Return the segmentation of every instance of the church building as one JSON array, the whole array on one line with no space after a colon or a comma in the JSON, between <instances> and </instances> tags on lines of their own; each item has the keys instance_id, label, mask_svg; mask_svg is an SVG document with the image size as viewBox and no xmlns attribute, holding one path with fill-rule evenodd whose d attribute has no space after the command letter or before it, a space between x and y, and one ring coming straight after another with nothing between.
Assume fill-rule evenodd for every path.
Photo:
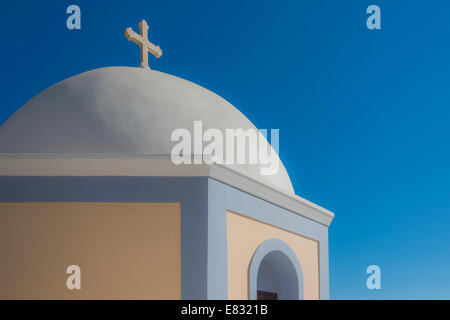
<instances>
[{"instance_id":1,"label":"church building","mask_svg":"<svg viewBox=\"0 0 450 320\"><path fill-rule=\"evenodd\" d=\"M296 195L287 172L276 154L280 169L273 175L261 175L261 164L193 163L174 164L172 157L175 142L170 138L177 128L192 130L195 121L201 121L204 130L257 129L237 108L212 92L186 80L148 68L148 51L157 57L162 56L162 50L147 40L148 26L144 19L140 24L140 35L128 28L125 33L127 38L141 47L141 67L109 67L92 70L59 82L37 95L11 116L0 128L0 299L329 299L329 273L328 228L333 218L333 213ZM264 148L273 149L265 139Z\"/></svg>"}]
</instances>

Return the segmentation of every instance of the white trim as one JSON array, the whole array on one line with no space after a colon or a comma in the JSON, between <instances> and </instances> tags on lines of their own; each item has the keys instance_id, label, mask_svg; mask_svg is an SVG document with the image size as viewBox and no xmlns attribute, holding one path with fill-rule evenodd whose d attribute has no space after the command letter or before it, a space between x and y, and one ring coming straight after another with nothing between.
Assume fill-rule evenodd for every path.
<instances>
[{"instance_id":1,"label":"white trim","mask_svg":"<svg viewBox=\"0 0 450 320\"><path fill-rule=\"evenodd\" d=\"M275 186L270 183L270 176L262 177L233 165L212 164L186 165L174 165L168 155L156 155L105 154L0 154L0 176L166 176L170 177L189 176L201 176L208 177L222 182L303 216L327 226L329 226L334 216L332 212L298 196Z\"/></svg>"},{"instance_id":2,"label":"white trim","mask_svg":"<svg viewBox=\"0 0 450 320\"><path fill-rule=\"evenodd\" d=\"M276 251L282 252L291 263L294 268L297 279L297 288L295 291L297 294L297 300L304 300L304 282L302 268L295 253L289 245L280 239L272 238L261 243L254 253L250 263L248 275L249 283L249 300L257 300L258 278L258 273L262 260L270 253Z\"/></svg>"}]
</instances>

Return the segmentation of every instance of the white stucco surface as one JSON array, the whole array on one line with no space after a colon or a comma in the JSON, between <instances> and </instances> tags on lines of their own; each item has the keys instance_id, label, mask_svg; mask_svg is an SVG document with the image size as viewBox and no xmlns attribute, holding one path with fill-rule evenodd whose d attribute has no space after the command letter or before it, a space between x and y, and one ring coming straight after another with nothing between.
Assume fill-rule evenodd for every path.
<instances>
[{"instance_id":1,"label":"white stucco surface","mask_svg":"<svg viewBox=\"0 0 450 320\"><path fill-rule=\"evenodd\" d=\"M176 143L170 140L173 130L180 128L188 129L192 134L194 121L201 120L203 124L203 131L213 127L220 130L225 134L225 129L244 129L255 128L251 122L231 104L212 92L191 82L157 71L126 67L110 67L89 71L65 80L45 90L28 102L0 127L0 154L107 154L168 156ZM238 167L287 192L295 193L287 172L280 160L280 169L276 175L261 176L260 164L239 164Z\"/></svg>"}]
</instances>

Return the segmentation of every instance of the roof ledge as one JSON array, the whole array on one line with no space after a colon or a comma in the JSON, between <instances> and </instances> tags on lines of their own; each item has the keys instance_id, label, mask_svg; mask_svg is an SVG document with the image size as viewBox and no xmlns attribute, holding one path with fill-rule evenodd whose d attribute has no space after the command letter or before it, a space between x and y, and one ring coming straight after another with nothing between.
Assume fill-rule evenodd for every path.
<instances>
[{"instance_id":1,"label":"roof ledge","mask_svg":"<svg viewBox=\"0 0 450 320\"><path fill-rule=\"evenodd\" d=\"M0 176L172 176L185 177L200 176L209 177L224 183L324 225L329 226L334 216L332 212L298 196L272 185L269 180L264 180L259 176L233 165L217 164L174 165L169 156L165 155L160 156L140 154L133 155L127 154L0 154Z\"/></svg>"}]
</instances>

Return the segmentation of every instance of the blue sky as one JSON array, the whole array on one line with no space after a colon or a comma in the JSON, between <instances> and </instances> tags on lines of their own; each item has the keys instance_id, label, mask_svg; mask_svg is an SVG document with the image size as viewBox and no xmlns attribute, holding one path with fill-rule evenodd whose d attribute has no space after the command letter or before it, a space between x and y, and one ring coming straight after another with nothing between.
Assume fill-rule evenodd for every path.
<instances>
[{"instance_id":1,"label":"blue sky","mask_svg":"<svg viewBox=\"0 0 450 320\"><path fill-rule=\"evenodd\" d=\"M335 212L336 216L329 230L330 252L330 289L332 299L450 299L450 293L450 30L450 3L446 1L350 1L315 0L291 1L110 1L8 1L0 8L0 94L2 98L0 109L0 124L7 120L17 109L38 93L56 82L85 71L106 66L138 66L139 48L125 39L124 30L131 25L137 31L139 19L145 18L150 26L150 41L160 45L164 53L161 59L149 58L152 68L193 81L219 94L238 108L259 128L280 128L280 155L290 175L297 194ZM66 7L71 4L80 5L82 14L82 30L70 31L66 28ZM381 290L367 290L365 269L372 264L380 265L382 274ZM365 9L373 3L381 8L381 30L367 30Z\"/></svg>"}]
</instances>

